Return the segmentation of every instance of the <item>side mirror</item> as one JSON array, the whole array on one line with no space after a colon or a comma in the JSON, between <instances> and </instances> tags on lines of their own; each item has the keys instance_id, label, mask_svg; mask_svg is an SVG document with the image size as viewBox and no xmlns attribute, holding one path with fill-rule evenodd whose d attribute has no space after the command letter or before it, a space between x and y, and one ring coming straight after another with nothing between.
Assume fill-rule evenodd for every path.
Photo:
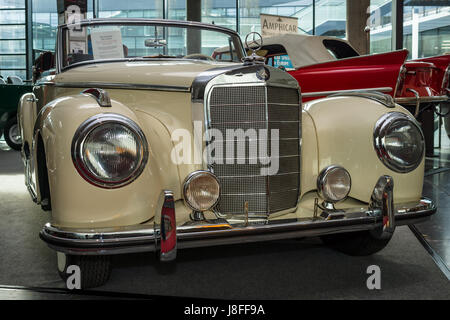
<instances>
[{"instance_id":1,"label":"side mirror","mask_svg":"<svg viewBox=\"0 0 450 320\"><path fill-rule=\"evenodd\" d=\"M52 69L54 66L54 54L51 52L45 52L41 54L42 64L42 72Z\"/></svg>"},{"instance_id":2,"label":"side mirror","mask_svg":"<svg viewBox=\"0 0 450 320\"><path fill-rule=\"evenodd\" d=\"M35 60L33 70L33 82L37 80L43 72L47 71L53 68L54 68L54 61L55 61L53 52L48 51L40 54L38 58Z\"/></svg>"}]
</instances>

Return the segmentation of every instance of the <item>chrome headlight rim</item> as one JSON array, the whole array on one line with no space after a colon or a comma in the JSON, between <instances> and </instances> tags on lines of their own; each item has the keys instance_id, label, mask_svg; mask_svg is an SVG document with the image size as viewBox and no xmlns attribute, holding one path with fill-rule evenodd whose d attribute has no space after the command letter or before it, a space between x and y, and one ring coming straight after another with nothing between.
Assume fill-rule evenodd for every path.
<instances>
[{"instance_id":1,"label":"chrome headlight rim","mask_svg":"<svg viewBox=\"0 0 450 320\"><path fill-rule=\"evenodd\" d=\"M95 186L107 189L116 189L128 185L137 179L143 171L148 161L148 146L146 138L141 128L132 120L122 115L113 113L101 113L93 116L84 121L78 128L73 137L71 147L73 164L81 176L87 181ZM119 181L107 181L98 177L88 169L82 152L83 146L89 134L99 127L108 124L118 124L124 126L134 134L139 145L140 153L140 158L136 167L127 177Z\"/></svg>"},{"instance_id":2,"label":"chrome headlight rim","mask_svg":"<svg viewBox=\"0 0 450 320\"><path fill-rule=\"evenodd\" d=\"M378 119L375 125L373 136L374 147L377 155L381 162L388 168L397 173L408 173L416 169L422 162L425 152L425 140L423 132L416 120L410 116L402 112L394 111L385 114ZM398 121L407 121L416 128L420 135L421 141L421 147L422 149L417 161L413 164L409 165L403 165L387 157L387 151L383 141L392 125Z\"/></svg>"},{"instance_id":3,"label":"chrome headlight rim","mask_svg":"<svg viewBox=\"0 0 450 320\"><path fill-rule=\"evenodd\" d=\"M343 167L339 165L331 165L329 166L324 168L319 174L317 178L317 191L320 197L321 198L327 202L332 203L336 203L344 201L347 199L350 193L352 185L352 182L350 173ZM348 175L349 181L349 185L348 190L346 194L342 199L338 200L331 199L326 195L324 193L324 187L326 180L326 179L330 173L335 170L342 170Z\"/></svg>"},{"instance_id":4,"label":"chrome headlight rim","mask_svg":"<svg viewBox=\"0 0 450 320\"><path fill-rule=\"evenodd\" d=\"M220 200L220 184L217 178L212 172L205 170L196 170L198 171L191 172L185 179L183 183L183 199L185 204L191 209L197 212L203 212L211 210L216 207ZM211 205L208 209L202 210L198 210L200 209L196 208L188 201L187 196L187 190L189 185L194 178L196 178L202 175L206 175L212 178L217 182L219 189L218 196L216 200L213 205Z\"/></svg>"}]
</instances>

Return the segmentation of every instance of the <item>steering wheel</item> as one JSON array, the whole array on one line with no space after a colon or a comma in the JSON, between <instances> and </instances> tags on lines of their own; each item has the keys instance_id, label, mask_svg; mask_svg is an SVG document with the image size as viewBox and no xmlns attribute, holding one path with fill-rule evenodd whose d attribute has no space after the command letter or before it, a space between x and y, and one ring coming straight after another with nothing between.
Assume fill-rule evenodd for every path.
<instances>
[{"instance_id":1,"label":"steering wheel","mask_svg":"<svg viewBox=\"0 0 450 320\"><path fill-rule=\"evenodd\" d=\"M206 60L211 61L215 61L215 59L210 56L203 54L199 53L195 53L193 54L186 55L182 58L191 59Z\"/></svg>"}]
</instances>

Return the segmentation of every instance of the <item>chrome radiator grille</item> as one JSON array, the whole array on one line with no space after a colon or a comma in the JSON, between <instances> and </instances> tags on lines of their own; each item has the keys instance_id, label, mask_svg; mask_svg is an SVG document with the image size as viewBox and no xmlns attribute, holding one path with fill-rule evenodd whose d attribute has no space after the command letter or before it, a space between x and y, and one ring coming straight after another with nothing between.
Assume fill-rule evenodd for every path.
<instances>
[{"instance_id":1,"label":"chrome radiator grille","mask_svg":"<svg viewBox=\"0 0 450 320\"><path fill-rule=\"evenodd\" d=\"M222 214L229 215L244 214L244 204L248 201L249 209L249 215L260 216L296 207L300 186L300 158L301 112L298 89L290 88L266 86L221 86L213 87L208 100L208 129L218 129L222 134L222 138L211 135L209 143L214 142L223 146L223 155L212 153L215 161L210 162L210 169L219 179L221 186L221 197L216 210ZM279 129L279 170L274 174L269 174L267 169L269 165L261 163L257 149L260 142L267 143L267 148L269 155L274 137L270 135L271 129ZM258 134L256 140L251 138L227 138L227 129L235 130L240 128L245 132L250 129L255 129ZM239 145L245 146L245 154L244 158L236 152ZM269 136L259 134L259 129L268 129ZM234 152L230 159L227 150L234 144ZM223 163L219 160L222 155Z\"/></svg>"}]
</instances>

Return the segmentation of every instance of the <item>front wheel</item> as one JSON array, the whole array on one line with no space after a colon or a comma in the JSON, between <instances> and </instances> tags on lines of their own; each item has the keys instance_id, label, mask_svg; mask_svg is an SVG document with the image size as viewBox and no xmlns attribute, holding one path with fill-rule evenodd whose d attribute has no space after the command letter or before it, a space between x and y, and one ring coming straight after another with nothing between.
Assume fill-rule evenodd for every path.
<instances>
[{"instance_id":1,"label":"front wheel","mask_svg":"<svg viewBox=\"0 0 450 320\"><path fill-rule=\"evenodd\" d=\"M70 255L59 252L57 252L57 265L59 274L65 282L73 274L67 271L68 267L72 265L78 266L80 270L81 289L85 289L99 287L107 282L111 273L111 256L88 256Z\"/></svg>"},{"instance_id":2,"label":"front wheel","mask_svg":"<svg viewBox=\"0 0 450 320\"><path fill-rule=\"evenodd\" d=\"M6 125L4 129L4 136L5 140L9 147L15 150L20 151L22 144L22 139L20 134L19 127L17 121L18 120L14 117L9 120Z\"/></svg>"},{"instance_id":3,"label":"front wheel","mask_svg":"<svg viewBox=\"0 0 450 320\"><path fill-rule=\"evenodd\" d=\"M339 251L352 256L366 256L374 254L380 251L385 248L390 241L391 237L382 238L375 236L374 231L356 231L358 232L343 233L321 236L322 241L328 246Z\"/></svg>"}]
</instances>

